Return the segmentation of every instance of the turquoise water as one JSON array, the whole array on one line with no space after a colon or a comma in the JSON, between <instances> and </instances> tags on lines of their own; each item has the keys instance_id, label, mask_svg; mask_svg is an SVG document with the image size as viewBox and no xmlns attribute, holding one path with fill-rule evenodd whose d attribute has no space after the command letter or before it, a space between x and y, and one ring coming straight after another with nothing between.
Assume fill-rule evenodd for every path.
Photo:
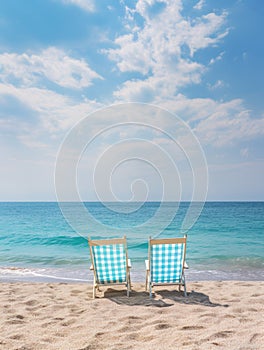
<instances>
[{"instance_id":1,"label":"turquoise water","mask_svg":"<svg viewBox=\"0 0 264 350\"><path fill-rule=\"evenodd\" d=\"M53 202L7 202L0 205L0 281L52 281L77 282L92 281L92 275L89 270L90 260L87 237L98 238L104 238L109 236L107 227L116 228L117 236L121 236L121 232L127 234L129 255L132 261L132 280L137 281L144 281L144 261L148 253L147 238L156 230L150 225L146 223L159 209L160 203L152 202L145 203L142 207L134 211L133 203L129 204L117 204L111 210L99 203L86 203L87 210L103 226L100 232L93 229L91 225L82 218L77 216L81 229L81 235L75 232L65 219L57 203ZM188 232L187 261L190 268L187 272L187 279L192 280L264 280L264 202L207 202L198 220ZM182 236L180 228L190 203L181 203L175 217L159 236L164 237ZM166 203L167 213L177 208L176 203ZM77 211L76 203L67 203L71 212ZM166 210L162 220L166 221Z\"/></svg>"}]
</instances>

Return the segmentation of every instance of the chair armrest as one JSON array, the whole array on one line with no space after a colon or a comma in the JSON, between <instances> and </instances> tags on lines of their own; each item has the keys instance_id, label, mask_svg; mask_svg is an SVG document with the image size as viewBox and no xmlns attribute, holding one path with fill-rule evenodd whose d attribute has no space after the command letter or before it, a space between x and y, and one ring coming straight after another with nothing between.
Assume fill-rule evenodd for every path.
<instances>
[{"instance_id":1,"label":"chair armrest","mask_svg":"<svg viewBox=\"0 0 264 350\"><path fill-rule=\"evenodd\" d=\"M94 270L93 265L91 265L90 268L90 270Z\"/></svg>"},{"instance_id":2,"label":"chair armrest","mask_svg":"<svg viewBox=\"0 0 264 350\"><path fill-rule=\"evenodd\" d=\"M184 263L184 269L189 269L189 267L187 263L186 262L185 260Z\"/></svg>"},{"instance_id":3,"label":"chair armrest","mask_svg":"<svg viewBox=\"0 0 264 350\"><path fill-rule=\"evenodd\" d=\"M128 258L128 268L131 268L132 267L131 262L130 258L129 260Z\"/></svg>"},{"instance_id":4,"label":"chair armrest","mask_svg":"<svg viewBox=\"0 0 264 350\"><path fill-rule=\"evenodd\" d=\"M149 271L150 270L149 261L150 260L145 260L145 262L146 270Z\"/></svg>"}]
</instances>

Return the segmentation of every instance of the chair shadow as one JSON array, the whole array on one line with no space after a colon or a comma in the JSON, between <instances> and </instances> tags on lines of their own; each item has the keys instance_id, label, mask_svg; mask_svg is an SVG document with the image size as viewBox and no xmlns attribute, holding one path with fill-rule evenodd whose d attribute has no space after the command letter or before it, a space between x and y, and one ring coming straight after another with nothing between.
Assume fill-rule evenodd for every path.
<instances>
[{"instance_id":1,"label":"chair shadow","mask_svg":"<svg viewBox=\"0 0 264 350\"><path fill-rule=\"evenodd\" d=\"M187 293L187 297L184 296L183 292L172 290L156 290L152 298L149 297L149 293L145 291L138 291L132 290L127 298L126 291L120 290L115 290L109 287L104 293L104 298L106 298L117 304L122 305L134 306L139 305L149 307L149 306L160 307L168 307L172 306L176 304L201 305L207 307L228 307L228 304L223 304L215 303L211 302L209 296L203 293L192 291Z\"/></svg>"},{"instance_id":2,"label":"chair shadow","mask_svg":"<svg viewBox=\"0 0 264 350\"><path fill-rule=\"evenodd\" d=\"M200 305L208 307L227 307L230 305L226 304L223 304L211 302L209 296L203 293L192 290L192 291L187 293L187 297L184 296L183 292L176 291L160 290L162 291L157 291L156 294L160 295L162 298L171 300L175 302L176 303L187 304L196 305Z\"/></svg>"}]
</instances>

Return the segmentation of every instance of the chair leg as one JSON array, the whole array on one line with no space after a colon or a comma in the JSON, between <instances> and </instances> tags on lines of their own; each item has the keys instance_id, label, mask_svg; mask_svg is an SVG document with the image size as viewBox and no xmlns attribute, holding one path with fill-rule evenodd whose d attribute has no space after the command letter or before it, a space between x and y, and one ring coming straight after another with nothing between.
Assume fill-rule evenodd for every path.
<instances>
[{"instance_id":1,"label":"chair leg","mask_svg":"<svg viewBox=\"0 0 264 350\"><path fill-rule=\"evenodd\" d=\"M152 298L152 287L150 282L149 285L149 297Z\"/></svg>"},{"instance_id":2,"label":"chair leg","mask_svg":"<svg viewBox=\"0 0 264 350\"><path fill-rule=\"evenodd\" d=\"M129 285L129 289L131 292L131 277L129 273L129 279L128 277Z\"/></svg>"},{"instance_id":3,"label":"chair leg","mask_svg":"<svg viewBox=\"0 0 264 350\"><path fill-rule=\"evenodd\" d=\"M187 297L186 286L185 282L184 285L184 297Z\"/></svg>"},{"instance_id":4,"label":"chair leg","mask_svg":"<svg viewBox=\"0 0 264 350\"><path fill-rule=\"evenodd\" d=\"M126 283L127 289L127 297L129 297L129 294L131 290L131 278L129 270L127 273L127 285Z\"/></svg>"},{"instance_id":5,"label":"chair leg","mask_svg":"<svg viewBox=\"0 0 264 350\"><path fill-rule=\"evenodd\" d=\"M97 286L96 281L94 276L93 290L93 299L95 299L96 295L96 290Z\"/></svg>"},{"instance_id":6,"label":"chair leg","mask_svg":"<svg viewBox=\"0 0 264 350\"><path fill-rule=\"evenodd\" d=\"M149 281L149 271L146 271L146 278L145 287L145 291L147 291L147 289Z\"/></svg>"},{"instance_id":7,"label":"chair leg","mask_svg":"<svg viewBox=\"0 0 264 350\"><path fill-rule=\"evenodd\" d=\"M183 273L182 283L184 288L184 296L187 297L186 285L185 276Z\"/></svg>"}]
</instances>

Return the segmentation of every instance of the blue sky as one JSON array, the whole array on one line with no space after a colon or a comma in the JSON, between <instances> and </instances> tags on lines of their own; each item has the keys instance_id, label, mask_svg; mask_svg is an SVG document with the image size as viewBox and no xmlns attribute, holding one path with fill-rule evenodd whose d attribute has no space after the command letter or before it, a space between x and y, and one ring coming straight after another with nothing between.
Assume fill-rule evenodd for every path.
<instances>
[{"instance_id":1,"label":"blue sky","mask_svg":"<svg viewBox=\"0 0 264 350\"><path fill-rule=\"evenodd\" d=\"M11 0L0 2L0 131L1 167L0 200L55 200L54 171L58 150L65 136L77 122L96 110L117 103L138 102L147 103L161 107L178 116L189 125L204 150L208 165L209 177L208 200L264 200L263 174L264 170L264 72L263 67L264 55L263 28L264 4L257 0L185 0L94 1L90 0ZM86 154L86 165L95 160L98 150L111 145L111 140L96 144L97 150ZM95 200L92 182L88 178L84 192L87 200ZM135 175L140 177L140 168L147 182L146 169L138 167ZM124 187L118 192L122 198L126 198L128 189ZM120 183L126 174L121 171L115 182ZM149 200L160 198L150 194ZM144 131L139 136L144 139Z\"/></svg>"}]
</instances>

